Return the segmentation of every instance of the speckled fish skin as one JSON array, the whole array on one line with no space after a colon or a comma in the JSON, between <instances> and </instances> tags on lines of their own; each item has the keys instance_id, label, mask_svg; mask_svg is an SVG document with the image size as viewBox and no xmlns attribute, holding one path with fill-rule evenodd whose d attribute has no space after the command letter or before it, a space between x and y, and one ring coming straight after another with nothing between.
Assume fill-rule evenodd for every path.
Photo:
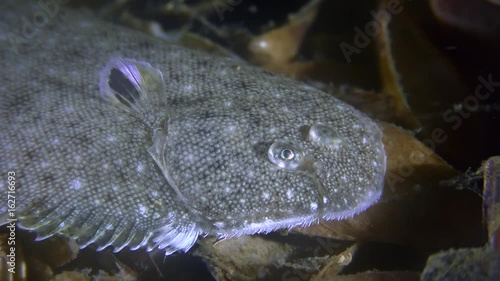
<instances>
[{"instance_id":1,"label":"speckled fish skin","mask_svg":"<svg viewBox=\"0 0 500 281\"><path fill-rule=\"evenodd\" d=\"M8 171L16 172L16 212L19 227L36 231L40 240L59 232L74 237L82 248L94 242L100 250L111 245L117 252L127 245L134 250L141 247L165 249L167 254L178 250L187 251L201 234L228 237L265 232L316 223L321 219L340 219L353 216L371 206L381 195L386 162L381 133L376 124L363 114L331 96L296 81L263 71L239 61L198 52L170 44L151 36L102 22L82 13L66 10L60 5L56 14L27 38L23 33L23 16L32 23L34 13L42 10L38 4L21 6L20 1L3 0L0 6L0 142L0 171L5 178ZM0 183L1 199L6 202L7 184L4 178ZM2 224L7 220L7 204L0 204Z\"/></svg>"}]
</instances>

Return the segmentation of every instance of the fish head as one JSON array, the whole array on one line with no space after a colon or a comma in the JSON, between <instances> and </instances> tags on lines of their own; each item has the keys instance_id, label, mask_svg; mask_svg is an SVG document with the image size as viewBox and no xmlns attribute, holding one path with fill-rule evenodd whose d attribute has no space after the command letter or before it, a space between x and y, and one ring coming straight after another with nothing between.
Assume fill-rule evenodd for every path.
<instances>
[{"instance_id":1,"label":"fish head","mask_svg":"<svg viewBox=\"0 0 500 281\"><path fill-rule=\"evenodd\" d=\"M208 99L188 101L176 110L176 101L171 102L170 116L163 129L154 139L150 152L167 180L187 209L197 217L197 222L206 233L226 237L269 232L277 229L298 226L307 226L322 219L341 219L352 216L364 210L377 201L382 191L386 165L386 157L382 141L382 135L376 123L359 111L316 89L278 76L264 73L257 84L249 85L243 90L239 87L211 90L218 94Z\"/></svg>"}]
</instances>

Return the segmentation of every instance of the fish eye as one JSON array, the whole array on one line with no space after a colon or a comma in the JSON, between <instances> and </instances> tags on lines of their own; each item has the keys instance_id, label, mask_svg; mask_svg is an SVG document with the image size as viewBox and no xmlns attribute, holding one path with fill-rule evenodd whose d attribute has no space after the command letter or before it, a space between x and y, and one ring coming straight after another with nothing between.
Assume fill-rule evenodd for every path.
<instances>
[{"instance_id":1,"label":"fish eye","mask_svg":"<svg viewBox=\"0 0 500 281\"><path fill-rule=\"evenodd\" d=\"M285 169L292 169L292 170L300 168L304 161L304 154L301 148L294 144L290 142L285 142L279 141L274 143L269 147L268 152L268 156L270 161L279 167Z\"/></svg>"},{"instance_id":2,"label":"fish eye","mask_svg":"<svg viewBox=\"0 0 500 281\"><path fill-rule=\"evenodd\" d=\"M309 138L312 142L324 147L332 149L339 149L343 142L342 138L335 129L330 126L320 124L316 124L310 127L309 134Z\"/></svg>"},{"instance_id":3,"label":"fish eye","mask_svg":"<svg viewBox=\"0 0 500 281\"><path fill-rule=\"evenodd\" d=\"M285 161L292 161L295 156L294 152L292 150L288 149L283 149L280 154L280 158Z\"/></svg>"}]
</instances>

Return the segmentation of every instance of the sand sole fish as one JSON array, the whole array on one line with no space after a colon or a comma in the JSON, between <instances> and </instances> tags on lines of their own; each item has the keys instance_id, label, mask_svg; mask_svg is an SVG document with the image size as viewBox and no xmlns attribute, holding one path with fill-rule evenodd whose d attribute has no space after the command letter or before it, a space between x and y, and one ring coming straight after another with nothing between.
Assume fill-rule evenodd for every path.
<instances>
[{"instance_id":1,"label":"sand sole fish","mask_svg":"<svg viewBox=\"0 0 500 281\"><path fill-rule=\"evenodd\" d=\"M341 219L355 215L372 205L381 195L386 164L381 132L375 122L352 107L308 85L252 67L238 60L223 58L169 44L157 38L100 21L80 12L68 10L54 0L42 0L32 5L24 1L6 1L0 3L0 98L0 171L6 180L0 182L2 201L7 202L8 191L15 200L15 211L5 204L0 204L1 223L6 224L8 218L16 218L18 227L35 231L40 239L59 233L74 237L82 248L94 242L100 250L112 245L117 252L127 245L131 248L165 249L166 253L189 250L200 235L214 235L221 238L258 233L313 224L322 219Z\"/></svg>"}]
</instances>

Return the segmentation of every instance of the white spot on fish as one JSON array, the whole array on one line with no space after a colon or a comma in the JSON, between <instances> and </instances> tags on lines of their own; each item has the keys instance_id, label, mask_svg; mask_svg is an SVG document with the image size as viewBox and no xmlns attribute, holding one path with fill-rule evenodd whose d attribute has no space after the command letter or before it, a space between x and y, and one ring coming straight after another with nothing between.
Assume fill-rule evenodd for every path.
<instances>
[{"instance_id":1,"label":"white spot on fish","mask_svg":"<svg viewBox=\"0 0 500 281\"><path fill-rule=\"evenodd\" d=\"M302 85L301 86L302 89L308 91L317 89L307 84L304 84Z\"/></svg>"},{"instance_id":2,"label":"white spot on fish","mask_svg":"<svg viewBox=\"0 0 500 281\"><path fill-rule=\"evenodd\" d=\"M73 106L67 106L65 107L64 108L65 112L68 113L73 113L75 111Z\"/></svg>"},{"instance_id":3,"label":"white spot on fish","mask_svg":"<svg viewBox=\"0 0 500 281\"><path fill-rule=\"evenodd\" d=\"M141 204L138 204L138 211L142 216L143 214L143 216L147 214L148 208Z\"/></svg>"},{"instance_id":4,"label":"white spot on fish","mask_svg":"<svg viewBox=\"0 0 500 281\"><path fill-rule=\"evenodd\" d=\"M76 163L80 162L81 160L81 156L79 155L74 155L74 157L73 158Z\"/></svg>"},{"instance_id":5,"label":"white spot on fish","mask_svg":"<svg viewBox=\"0 0 500 281\"><path fill-rule=\"evenodd\" d=\"M116 137L114 136L109 136L105 139L109 142L115 142L116 141Z\"/></svg>"},{"instance_id":6,"label":"white spot on fish","mask_svg":"<svg viewBox=\"0 0 500 281\"><path fill-rule=\"evenodd\" d=\"M318 204L314 202L310 204L310 208L312 211L316 211L318 207Z\"/></svg>"},{"instance_id":7,"label":"white spot on fish","mask_svg":"<svg viewBox=\"0 0 500 281\"><path fill-rule=\"evenodd\" d=\"M74 179L74 180L70 182L70 188L74 190L79 190L81 188L82 184L79 178L78 178Z\"/></svg>"},{"instance_id":8,"label":"white spot on fish","mask_svg":"<svg viewBox=\"0 0 500 281\"><path fill-rule=\"evenodd\" d=\"M340 178L343 183L347 183L348 181L348 179L346 175L342 175L344 176L340 176L342 177Z\"/></svg>"},{"instance_id":9,"label":"white spot on fish","mask_svg":"<svg viewBox=\"0 0 500 281\"><path fill-rule=\"evenodd\" d=\"M270 194L268 192L264 192L263 191L262 196L264 199L269 199L270 198Z\"/></svg>"},{"instance_id":10,"label":"white spot on fish","mask_svg":"<svg viewBox=\"0 0 500 281\"><path fill-rule=\"evenodd\" d=\"M340 104L339 104L337 105L336 106L337 110L341 112L343 112L345 110L345 106L344 106Z\"/></svg>"},{"instance_id":11,"label":"white spot on fish","mask_svg":"<svg viewBox=\"0 0 500 281\"><path fill-rule=\"evenodd\" d=\"M138 164L136 168L136 170L138 173L142 173L144 170L144 165L142 164Z\"/></svg>"},{"instance_id":12,"label":"white spot on fish","mask_svg":"<svg viewBox=\"0 0 500 281\"><path fill-rule=\"evenodd\" d=\"M289 188L286 192L286 195L289 200L290 200L292 199L294 194L292 190L290 189Z\"/></svg>"},{"instance_id":13,"label":"white spot on fish","mask_svg":"<svg viewBox=\"0 0 500 281\"><path fill-rule=\"evenodd\" d=\"M194 163L195 161L195 159L194 154L191 153L187 155L186 159L188 163Z\"/></svg>"},{"instance_id":14,"label":"white spot on fish","mask_svg":"<svg viewBox=\"0 0 500 281\"><path fill-rule=\"evenodd\" d=\"M220 229L225 227L225 223L223 222L215 222L214 225L215 227Z\"/></svg>"},{"instance_id":15,"label":"white spot on fish","mask_svg":"<svg viewBox=\"0 0 500 281\"><path fill-rule=\"evenodd\" d=\"M193 85L191 84L187 84L189 85L185 85L183 88L184 91L187 92L191 92L193 89Z\"/></svg>"},{"instance_id":16,"label":"white spot on fish","mask_svg":"<svg viewBox=\"0 0 500 281\"><path fill-rule=\"evenodd\" d=\"M235 132L237 127L234 125L230 125L226 128L226 132L230 133L231 134Z\"/></svg>"}]
</instances>

